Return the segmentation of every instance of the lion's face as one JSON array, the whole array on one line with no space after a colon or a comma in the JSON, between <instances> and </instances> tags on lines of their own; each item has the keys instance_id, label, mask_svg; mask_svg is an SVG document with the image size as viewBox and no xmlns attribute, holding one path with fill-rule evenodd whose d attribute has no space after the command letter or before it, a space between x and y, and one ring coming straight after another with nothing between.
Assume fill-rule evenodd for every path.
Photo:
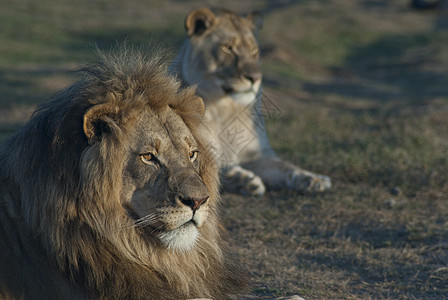
<instances>
[{"instance_id":1,"label":"lion's face","mask_svg":"<svg viewBox=\"0 0 448 300\"><path fill-rule=\"evenodd\" d=\"M251 14L247 17L241 17L226 11L220 12L216 15L206 8L200 8L188 14L185 24L189 37L190 47L188 60L184 65L182 70L189 84L198 84L198 93L206 99L218 99L224 96L231 96L235 101L244 103L253 101L260 88L262 74L259 65L259 47L255 37L255 32L261 24L261 18L256 14Z\"/></svg>"},{"instance_id":2,"label":"lion's face","mask_svg":"<svg viewBox=\"0 0 448 300\"><path fill-rule=\"evenodd\" d=\"M156 237L169 248L187 250L193 246L199 234L198 230L207 220L209 204L209 193L200 175L199 165L202 158L199 146L192 134L179 115L168 107L156 115L150 111L142 116L136 123L130 137L131 141L123 176L123 190L127 193L122 196L125 208L138 225L144 227L149 234Z\"/></svg>"}]
</instances>

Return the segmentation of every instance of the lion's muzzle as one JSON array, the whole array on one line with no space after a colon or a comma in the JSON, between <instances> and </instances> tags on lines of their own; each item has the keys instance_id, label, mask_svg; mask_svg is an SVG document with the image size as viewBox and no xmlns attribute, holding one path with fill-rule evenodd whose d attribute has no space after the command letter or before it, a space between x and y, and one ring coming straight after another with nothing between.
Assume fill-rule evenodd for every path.
<instances>
[{"instance_id":1,"label":"lion's muzzle","mask_svg":"<svg viewBox=\"0 0 448 300\"><path fill-rule=\"evenodd\" d=\"M193 213L197 211L204 203L206 203L209 197L208 195L203 197L185 197L181 195L177 195L177 200L184 205L189 206L193 211Z\"/></svg>"}]
</instances>

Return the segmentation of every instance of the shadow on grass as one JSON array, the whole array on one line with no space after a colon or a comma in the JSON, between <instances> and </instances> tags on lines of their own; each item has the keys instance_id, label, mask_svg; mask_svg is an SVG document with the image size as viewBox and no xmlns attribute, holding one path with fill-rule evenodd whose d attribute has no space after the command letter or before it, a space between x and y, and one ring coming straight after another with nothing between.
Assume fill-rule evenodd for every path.
<instances>
[{"instance_id":1,"label":"shadow on grass","mask_svg":"<svg viewBox=\"0 0 448 300\"><path fill-rule=\"evenodd\" d=\"M80 75L76 70L82 67L93 60L96 54L96 48L105 51L109 51L124 43L130 46L149 50L153 47L166 49L173 57L180 46L184 37L169 30L165 31L161 30L160 31L148 30L140 28L123 28L125 29L107 31L99 30L90 32L84 31L75 31L68 33L71 37L70 41L65 43L60 46L63 54L52 59L48 58L48 63L41 63L37 66L14 68L8 68L0 69L0 89L1 93L0 104L0 109L5 110L15 106L34 106L48 99L55 93L66 85L66 83L74 82ZM71 67L63 67L68 65ZM45 84L41 84L44 80Z\"/></svg>"},{"instance_id":2,"label":"shadow on grass","mask_svg":"<svg viewBox=\"0 0 448 300\"><path fill-rule=\"evenodd\" d=\"M0 88L1 94L0 105L0 109L9 108L13 103L31 102L31 96L29 93L25 93L30 89L30 82L18 74L19 78L12 79L11 73L15 72L20 73L14 70L0 70Z\"/></svg>"},{"instance_id":3,"label":"shadow on grass","mask_svg":"<svg viewBox=\"0 0 448 300\"><path fill-rule=\"evenodd\" d=\"M416 233L402 225L397 224L386 226L379 224L360 221L361 222L352 222L339 229L336 235L326 237L321 234L311 238L315 241L321 241L325 245L316 246L308 251L302 251L296 255L299 268L308 270L319 269L342 276L348 280L348 286L355 287L353 293L372 299L376 299L380 296L394 299L411 297L412 298L439 299L442 294L447 291L446 281L448 277L448 271L445 266L448 256L446 243L441 242L441 235L433 234L421 239L416 239ZM390 288L382 290L374 288L380 286L387 286Z\"/></svg>"},{"instance_id":4,"label":"shadow on grass","mask_svg":"<svg viewBox=\"0 0 448 300\"><path fill-rule=\"evenodd\" d=\"M379 248L390 247L398 248L406 246L409 242L410 232L402 225L397 225L394 227L386 227L381 224L372 224L350 223L340 230L339 236L344 239L349 239L358 243L361 242L375 249Z\"/></svg>"},{"instance_id":5,"label":"shadow on grass","mask_svg":"<svg viewBox=\"0 0 448 300\"><path fill-rule=\"evenodd\" d=\"M347 284L347 289L353 289L353 293L358 295L362 299L377 299L381 298L390 299L423 299L445 299L440 297L446 289L446 287L443 281L445 277L441 278L436 278L431 275L431 270L428 269L428 265L423 266L416 262L410 262L403 260L398 260L388 263L379 263L373 264L372 260L382 261L379 257L380 253L372 253L368 255L358 255L339 253L335 254L331 253L320 253L316 254L302 253L297 258L301 263L303 267L312 269L323 266L331 272L344 272L346 278L352 278ZM374 287L389 286L389 289L379 289Z\"/></svg>"},{"instance_id":6,"label":"shadow on grass","mask_svg":"<svg viewBox=\"0 0 448 300\"><path fill-rule=\"evenodd\" d=\"M65 49L68 52L72 51L83 52L83 55L87 58L92 56L92 50L96 48L105 51L113 50L115 48L119 45L126 44L130 46L149 50L153 47L164 49L174 56L177 51L180 47L184 38L184 34L180 35L175 29L158 30L141 28L120 28L122 29L108 31L100 30L88 32L84 31L74 31L70 33L73 37L75 42L66 46Z\"/></svg>"},{"instance_id":7,"label":"shadow on grass","mask_svg":"<svg viewBox=\"0 0 448 300\"><path fill-rule=\"evenodd\" d=\"M444 62L441 54L446 48L443 41L448 39L447 33L438 31L434 33L406 35L407 34L387 36L368 45L354 49L346 59L344 68L352 75L345 78L335 74L331 80L323 83L304 83L303 89L311 93L331 94L358 99L365 99L383 103L393 100L402 105L421 104L438 97L446 97L448 93L448 82L447 78L448 66Z\"/></svg>"},{"instance_id":8,"label":"shadow on grass","mask_svg":"<svg viewBox=\"0 0 448 300\"><path fill-rule=\"evenodd\" d=\"M74 71L65 68L53 66L47 67L37 67L18 69L9 68L0 71L0 88L1 94L0 105L0 109L10 109L11 107L24 105L29 106L33 106L45 100L55 92L53 89L42 85L39 82L46 78L53 79L72 77L76 75Z\"/></svg>"}]
</instances>

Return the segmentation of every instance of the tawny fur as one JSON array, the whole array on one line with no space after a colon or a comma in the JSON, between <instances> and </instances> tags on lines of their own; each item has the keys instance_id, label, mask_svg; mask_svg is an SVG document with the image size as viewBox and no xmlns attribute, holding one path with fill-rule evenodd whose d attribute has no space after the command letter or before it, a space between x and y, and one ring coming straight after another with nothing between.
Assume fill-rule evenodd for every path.
<instances>
[{"instance_id":1,"label":"tawny fur","mask_svg":"<svg viewBox=\"0 0 448 300\"><path fill-rule=\"evenodd\" d=\"M206 118L218 141L219 158L222 169L223 186L229 191L254 195L263 195L266 189L287 189L299 192L318 192L331 188L331 181L329 177L307 171L277 156L270 145L263 118L262 87L262 74L259 64L260 53L256 33L261 29L262 17L258 11L241 17L227 10L217 9L212 10L203 7L194 10L187 15L185 22L186 31L188 35L170 69L175 74L187 84L197 84L197 94L203 98L206 105Z\"/></svg>"},{"instance_id":2,"label":"tawny fur","mask_svg":"<svg viewBox=\"0 0 448 300\"><path fill-rule=\"evenodd\" d=\"M168 76L163 57L157 54L145 56L137 51L122 50L116 55L101 55L98 62L86 68L82 79L39 108L25 127L1 145L0 153L0 298L5 299L180 299L200 297L224 299L245 285L244 277L227 252L226 233L217 215L218 201L218 170L210 151L204 148L208 143L201 134L202 115L191 100L196 97L194 88L182 89L178 81ZM124 208L121 198L123 191L123 168L126 158L124 149L132 143L127 136L136 120L147 111L155 113L168 106L175 110L196 138L203 156L199 173L209 192L209 213L206 224L200 228L200 237L192 251L173 251L160 244L156 238L136 227ZM83 128L83 118L89 108L105 103L113 104L115 111L102 117L109 125L107 134L95 141L96 132Z\"/></svg>"}]
</instances>

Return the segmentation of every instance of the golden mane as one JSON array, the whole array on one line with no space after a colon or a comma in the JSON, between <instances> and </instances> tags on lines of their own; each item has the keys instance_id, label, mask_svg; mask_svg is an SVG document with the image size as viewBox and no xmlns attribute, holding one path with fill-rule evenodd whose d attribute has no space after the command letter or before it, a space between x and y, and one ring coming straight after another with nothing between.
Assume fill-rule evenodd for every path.
<instances>
[{"instance_id":1,"label":"golden mane","mask_svg":"<svg viewBox=\"0 0 448 300\"><path fill-rule=\"evenodd\" d=\"M205 148L208 144L201 131L203 126L201 108L190 99L195 98L195 88L181 88L180 82L169 76L163 55L155 53L145 55L138 51L122 49L116 54L99 54L99 61L85 68L82 79L39 108L25 127L0 147L0 251L4 259L0 258L0 298L67 297L81 297L107 299L175 299L202 297L225 298L245 285L241 271L229 257L224 230L217 214L218 200L218 168L210 152ZM125 148L129 142L127 134L136 119L147 110L155 112L167 106L171 107L183 120L199 143L200 150L205 157L200 166L200 175L213 199L209 216L195 247L189 252L173 251L154 242L153 237L143 234L127 214L120 201ZM106 127L111 132L98 142L91 145L82 120L88 109L103 103L114 103L115 111L104 116L102 122L115 125Z\"/></svg>"}]
</instances>

